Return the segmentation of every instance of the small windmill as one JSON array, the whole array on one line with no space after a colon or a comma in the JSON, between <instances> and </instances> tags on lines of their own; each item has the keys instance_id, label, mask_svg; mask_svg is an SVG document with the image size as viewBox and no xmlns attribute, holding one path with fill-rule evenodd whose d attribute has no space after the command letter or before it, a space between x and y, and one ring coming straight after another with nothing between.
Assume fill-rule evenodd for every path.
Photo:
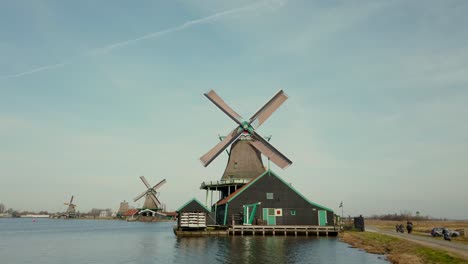
<instances>
[{"instance_id":1,"label":"small windmill","mask_svg":"<svg viewBox=\"0 0 468 264\"><path fill-rule=\"evenodd\" d=\"M204 95L237 124L239 125L233 130L208 152L199 159L206 168L215 158L229 146L233 144L232 149L241 138L248 144L252 146L255 151L263 154L270 160L282 169L284 169L293 163L284 155L269 143L269 142L256 132L256 129L262 125L271 115L275 111L281 106L283 102L287 100L287 95L281 90L261 108L248 120L243 120L243 118L224 102L222 98L215 93L214 89L204 94ZM242 151L238 156L245 156L246 151ZM231 160L233 149L230 152L230 160Z\"/></svg>"},{"instance_id":2,"label":"small windmill","mask_svg":"<svg viewBox=\"0 0 468 264\"><path fill-rule=\"evenodd\" d=\"M68 205L68 207L65 213L65 216L68 218L74 218L75 216L75 209L76 205L74 204L73 203L74 196L72 195L70 200L67 204L67 202L64 203L64 205Z\"/></svg>"},{"instance_id":3,"label":"small windmill","mask_svg":"<svg viewBox=\"0 0 468 264\"><path fill-rule=\"evenodd\" d=\"M140 199L144 196L146 196L144 204L142 208L142 209L146 209L161 210L161 206L162 206L161 202L158 200L159 192L155 191L158 189L164 184L166 183L166 180L164 179L152 187L150 185L144 176L140 176L141 181L142 181L147 188L147 190L142 193L141 194L134 198L134 202L138 201Z\"/></svg>"}]
</instances>

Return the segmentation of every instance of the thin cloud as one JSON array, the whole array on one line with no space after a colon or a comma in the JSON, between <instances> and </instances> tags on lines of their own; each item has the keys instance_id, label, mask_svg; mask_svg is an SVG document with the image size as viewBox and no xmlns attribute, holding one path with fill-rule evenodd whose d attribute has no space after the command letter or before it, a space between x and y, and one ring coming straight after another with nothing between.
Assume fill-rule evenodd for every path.
<instances>
[{"instance_id":1,"label":"thin cloud","mask_svg":"<svg viewBox=\"0 0 468 264\"><path fill-rule=\"evenodd\" d=\"M114 43L101 48L92 49L76 57L94 56L103 55L136 43L145 40L158 38L168 34L184 30L196 25L209 23L217 20L222 17L260 8L261 7L270 7L270 5L276 3L269 1L265 1L253 4L220 12L198 19L188 21L180 25L155 32L136 38ZM26 71L9 75L0 76L0 79L5 79L16 78L36 73L55 68L59 68L71 64L74 60L69 60L61 63L46 65ZM284 2L280 2L278 6L284 5Z\"/></svg>"},{"instance_id":2,"label":"thin cloud","mask_svg":"<svg viewBox=\"0 0 468 264\"><path fill-rule=\"evenodd\" d=\"M59 68L67 65L71 63L69 62L63 62L61 63L53 64L42 66L37 68L22 72L14 74L8 75L0 76L0 79L4 79L15 78L31 74L55 68Z\"/></svg>"}]
</instances>

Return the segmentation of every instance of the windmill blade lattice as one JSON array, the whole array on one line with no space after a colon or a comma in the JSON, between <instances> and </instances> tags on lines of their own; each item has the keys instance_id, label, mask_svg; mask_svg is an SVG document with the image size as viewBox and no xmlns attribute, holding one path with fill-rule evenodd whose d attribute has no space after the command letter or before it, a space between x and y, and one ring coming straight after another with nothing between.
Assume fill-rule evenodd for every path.
<instances>
[{"instance_id":1,"label":"windmill blade lattice","mask_svg":"<svg viewBox=\"0 0 468 264\"><path fill-rule=\"evenodd\" d=\"M222 152L238 138L243 132L243 131L236 128L229 134L220 142L213 148L208 152L200 158L200 159L202 163L205 167L207 166Z\"/></svg>"},{"instance_id":2,"label":"windmill blade lattice","mask_svg":"<svg viewBox=\"0 0 468 264\"><path fill-rule=\"evenodd\" d=\"M147 188L151 188L150 184L148 182L144 176L140 176L140 178Z\"/></svg>"},{"instance_id":3,"label":"windmill blade lattice","mask_svg":"<svg viewBox=\"0 0 468 264\"><path fill-rule=\"evenodd\" d=\"M241 123L242 117L237 113L230 107L224 101L214 90L212 90L207 93L203 94L227 115L234 121L240 125L243 123Z\"/></svg>"},{"instance_id":4,"label":"windmill blade lattice","mask_svg":"<svg viewBox=\"0 0 468 264\"><path fill-rule=\"evenodd\" d=\"M249 119L249 124L253 126L256 129L262 125L272 114L274 112L288 99L287 95L281 90L271 99Z\"/></svg>"},{"instance_id":5,"label":"windmill blade lattice","mask_svg":"<svg viewBox=\"0 0 468 264\"><path fill-rule=\"evenodd\" d=\"M250 144L267 157L274 163L281 168L285 168L292 164L292 161L275 148L255 131L259 127L288 99L287 95L281 90L277 93L247 121L242 121L242 117L224 102L220 96L219 97L213 89L204 95L227 115L239 125L220 142L199 159L206 168L215 158L243 134L249 135L253 140Z\"/></svg>"}]
</instances>

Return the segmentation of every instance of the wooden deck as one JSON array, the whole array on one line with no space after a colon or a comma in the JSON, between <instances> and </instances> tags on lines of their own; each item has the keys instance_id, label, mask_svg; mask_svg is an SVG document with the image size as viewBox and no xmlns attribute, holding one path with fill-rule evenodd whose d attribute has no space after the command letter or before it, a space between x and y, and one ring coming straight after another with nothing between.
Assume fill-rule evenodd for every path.
<instances>
[{"instance_id":1,"label":"wooden deck","mask_svg":"<svg viewBox=\"0 0 468 264\"><path fill-rule=\"evenodd\" d=\"M246 235L253 236L320 236L337 236L339 232L339 227L331 226L297 226L259 225L235 225L225 229L217 229L213 230L207 229L199 229L185 230L179 229L174 225L174 232L176 236L181 237L208 236L242 236Z\"/></svg>"},{"instance_id":2,"label":"wooden deck","mask_svg":"<svg viewBox=\"0 0 468 264\"><path fill-rule=\"evenodd\" d=\"M264 236L268 235L277 236L337 236L339 232L339 228L334 226L289 226L269 225L265 226L255 225L234 225L228 229L228 235L250 235L254 236L257 235Z\"/></svg>"}]
</instances>

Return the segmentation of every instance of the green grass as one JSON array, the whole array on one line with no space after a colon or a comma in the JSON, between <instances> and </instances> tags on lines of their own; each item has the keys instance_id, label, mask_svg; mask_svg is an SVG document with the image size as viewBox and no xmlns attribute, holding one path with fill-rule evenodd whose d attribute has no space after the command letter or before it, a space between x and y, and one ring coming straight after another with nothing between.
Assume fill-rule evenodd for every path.
<instances>
[{"instance_id":1,"label":"green grass","mask_svg":"<svg viewBox=\"0 0 468 264\"><path fill-rule=\"evenodd\" d=\"M468 262L464 260L453 256L448 254L447 252L426 247L420 246L415 247L415 251L424 261L425 259L425 263L431 263L429 264L435 263L451 263L455 264L462 263L466 263Z\"/></svg>"},{"instance_id":2,"label":"green grass","mask_svg":"<svg viewBox=\"0 0 468 264\"><path fill-rule=\"evenodd\" d=\"M383 254L387 255L388 259L394 263L414 263L410 261L418 260L423 263L437 264L450 263L456 264L461 263L468 263L467 261L448 252L447 251L435 249L418 244L410 241L387 235L368 232L345 232L342 239L354 246L365 250L371 253Z\"/></svg>"}]
</instances>

